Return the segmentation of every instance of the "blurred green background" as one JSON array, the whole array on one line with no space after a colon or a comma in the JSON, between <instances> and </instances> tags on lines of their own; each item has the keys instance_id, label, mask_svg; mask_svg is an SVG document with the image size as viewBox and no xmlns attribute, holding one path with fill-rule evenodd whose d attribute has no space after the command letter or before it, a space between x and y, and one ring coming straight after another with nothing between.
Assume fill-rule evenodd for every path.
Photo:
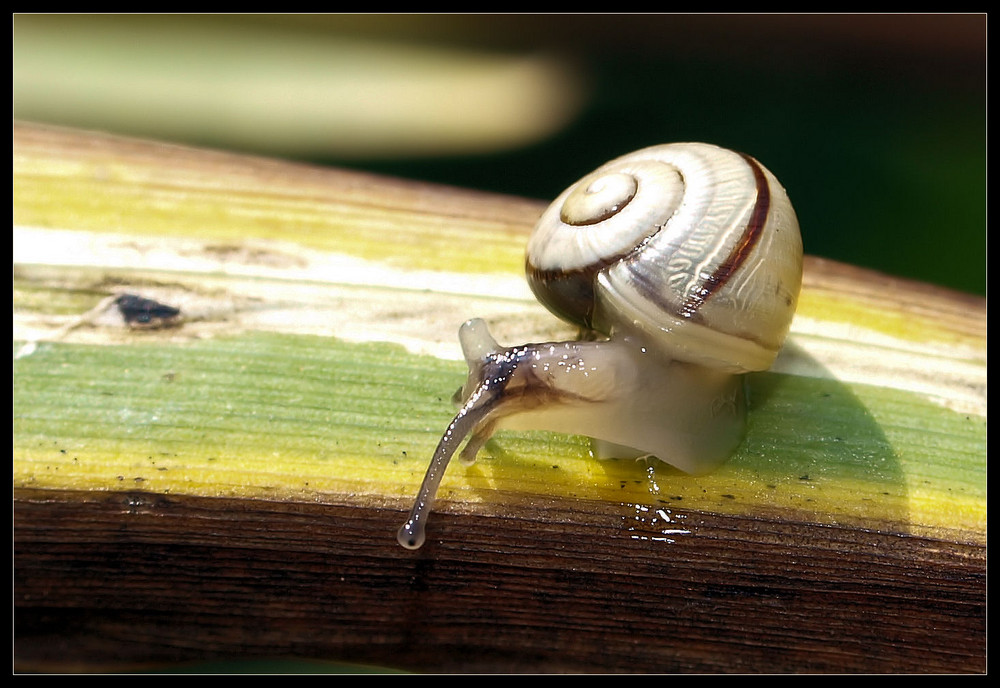
<instances>
[{"instance_id":1,"label":"blurred green background","mask_svg":"<svg viewBox=\"0 0 1000 688\"><path fill-rule=\"evenodd\" d=\"M807 252L969 292L986 292L986 15L837 15L279 15L161 16L15 15L13 23L13 117L287 158L544 199L608 159L645 145L684 140L707 141L753 154L772 170L787 188L799 215Z\"/></svg>"}]
</instances>

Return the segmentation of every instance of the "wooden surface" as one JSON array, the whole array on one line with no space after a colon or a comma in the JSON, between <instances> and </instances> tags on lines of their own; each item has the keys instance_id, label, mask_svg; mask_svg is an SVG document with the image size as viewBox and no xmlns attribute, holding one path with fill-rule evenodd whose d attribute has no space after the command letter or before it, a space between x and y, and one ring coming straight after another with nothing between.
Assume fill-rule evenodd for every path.
<instances>
[{"instance_id":1,"label":"wooden surface","mask_svg":"<svg viewBox=\"0 0 1000 688\"><path fill-rule=\"evenodd\" d=\"M425 547L415 553L400 549L393 537L451 409L448 398L463 377L454 331L464 318L482 314L508 343L564 334L525 292L519 273L524 240L541 203L30 125L14 126L14 535L15 669L51 671L178 667L190 662L293 658L423 671L709 672L980 672L985 670L986 582L986 301L811 258L792 338L774 371L753 376L748 440L728 466L708 477L685 476L660 464L592 461L582 439L537 434L497 436L477 466L450 468ZM154 330L124 326L103 303L125 291L180 307L181 319Z\"/></svg>"},{"instance_id":2,"label":"wooden surface","mask_svg":"<svg viewBox=\"0 0 1000 688\"><path fill-rule=\"evenodd\" d=\"M613 506L567 500L535 505L510 518L439 514L434 524L439 535L415 556L385 540L399 522L399 512L333 505L164 496L141 492L91 493L18 491L15 511L17 660L23 668L111 668L223 658L308 657L427 671L696 672L940 672L985 670L985 555L981 547L842 527L669 509L686 534L665 542L655 522L625 519Z\"/></svg>"}]
</instances>

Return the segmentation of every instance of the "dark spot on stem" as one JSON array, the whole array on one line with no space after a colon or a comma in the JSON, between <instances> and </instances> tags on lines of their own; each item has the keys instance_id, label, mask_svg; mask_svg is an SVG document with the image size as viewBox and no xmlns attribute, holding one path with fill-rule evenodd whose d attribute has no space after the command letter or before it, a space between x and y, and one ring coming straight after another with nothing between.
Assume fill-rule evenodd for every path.
<instances>
[{"instance_id":1,"label":"dark spot on stem","mask_svg":"<svg viewBox=\"0 0 1000 688\"><path fill-rule=\"evenodd\" d=\"M114 302L128 327L140 328L152 328L175 326L180 315L180 309L159 302L132 294L122 294Z\"/></svg>"}]
</instances>

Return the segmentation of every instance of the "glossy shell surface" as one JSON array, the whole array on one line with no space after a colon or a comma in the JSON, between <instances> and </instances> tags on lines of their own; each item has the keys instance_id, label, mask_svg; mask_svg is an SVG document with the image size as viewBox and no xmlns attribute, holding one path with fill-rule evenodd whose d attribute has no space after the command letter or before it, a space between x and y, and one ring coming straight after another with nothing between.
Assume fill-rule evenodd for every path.
<instances>
[{"instance_id":1,"label":"glossy shell surface","mask_svg":"<svg viewBox=\"0 0 1000 688\"><path fill-rule=\"evenodd\" d=\"M563 192L542 215L528 244L526 263L527 279L538 299L560 317L605 334L634 331L672 358L737 372L767 369L780 349L794 313L801 283L802 247L797 219L786 193L772 174L752 157L707 144L683 143L649 147L610 161Z\"/></svg>"}]
</instances>

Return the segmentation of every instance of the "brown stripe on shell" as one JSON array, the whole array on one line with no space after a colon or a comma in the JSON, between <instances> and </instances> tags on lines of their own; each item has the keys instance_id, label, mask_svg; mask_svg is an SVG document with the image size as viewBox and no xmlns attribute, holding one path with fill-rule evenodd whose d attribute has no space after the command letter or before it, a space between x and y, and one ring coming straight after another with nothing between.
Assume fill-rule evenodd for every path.
<instances>
[{"instance_id":1,"label":"brown stripe on shell","mask_svg":"<svg viewBox=\"0 0 1000 688\"><path fill-rule=\"evenodd\" d=\"M710 297L726 284L735 272L740 268L760 239L770 210L770 191L766 175L758 162L750 156L740 153L753 172L756 188L756 200L748 223L743 232L741 237L728 256L705 281L700 283L694 293L688 295L678 314L683 317L692 318Z\"/></svg>"},{"instance_id":2,"label":"brown stripe on shell","mask_svg":"<svg viewBox=\"0 0 1000 688\"><path fill-rule=\"evenodd\" d=\"M555 269L542 270L536 267L527 258L525 267L529 285L538 300L552 312L567 321L592 330L595 305L595 284L597 276L601 271L629 254L625 253L584 267L571 270Z\"/></svg>"},{"instance_id":3,"label":"brown stripe on shell","mask_svg":"<svg viewBox=\"0 0 1000 688\"><path fill-rule=\"evenodd\" d=\"M529 285L538 300L552 312L567 321L584 327L588 329L601 331L600 324L594 322L596 302L595 287L598 275L606 269L625 260L634 259L661 229L663 225L657 225L654 231L625 251L580 268L570 270L560 269L538 269L526 258L526 274Z\"/></svg>"}]
</instances>

